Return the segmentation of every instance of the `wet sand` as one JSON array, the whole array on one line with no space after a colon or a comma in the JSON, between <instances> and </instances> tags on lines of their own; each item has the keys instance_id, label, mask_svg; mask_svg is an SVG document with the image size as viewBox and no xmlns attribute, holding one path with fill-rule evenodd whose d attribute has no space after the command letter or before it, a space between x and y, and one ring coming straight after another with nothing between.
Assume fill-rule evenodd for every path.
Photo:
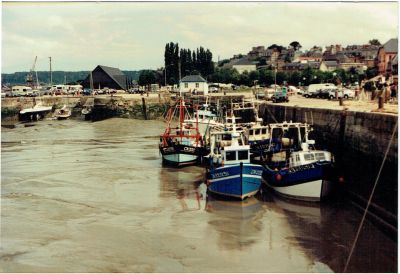
<instances>
[{"instance_id":1,"label":"wet sand","mask_svg":"<svg viewBox=\"0 0 400 274\"><path fill-rule=\"evenodd\" d=\"M203 167L191 167L176 169L162 167L157 145L158 137L164 127L163 122L120 119L111 119L94 123L73 120L59 121L39 121L30 127L2 128L1 244L0 253L0 271L5 272L333 272L342 272L362 215L346 204L336 201L321 205L293 203L276 197L267 191L243 202L218 200L212 197L206 197ZM397 272L397 244L367 221L349 267L350 272Z\"/></svg>"}]
</instances>

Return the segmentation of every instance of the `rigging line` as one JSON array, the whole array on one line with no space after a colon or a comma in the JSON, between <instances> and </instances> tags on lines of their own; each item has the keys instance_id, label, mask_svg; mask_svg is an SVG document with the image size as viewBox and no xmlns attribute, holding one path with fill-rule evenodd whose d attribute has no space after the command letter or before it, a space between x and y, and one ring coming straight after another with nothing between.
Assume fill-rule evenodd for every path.
<instances>
[{"instance_id":1,"label":"rigging line","mask_svg":"<svg viewBox=\"0 0 400 274\"><path fill-rule=\"evenodd\" d=\"M359 236L362 227L365 220L368 209L372 200L373 195L382 171L385 162L391 145L398 126L398 120L396 120L396 123L390 140L388 145L381 165L376 179L367 204L366 208L365 208L363 216L357 231L355 239L352 245L352 247L344 268L343 273L345 273L346 272L352 255Z\"/></svg>"}]
</instances>

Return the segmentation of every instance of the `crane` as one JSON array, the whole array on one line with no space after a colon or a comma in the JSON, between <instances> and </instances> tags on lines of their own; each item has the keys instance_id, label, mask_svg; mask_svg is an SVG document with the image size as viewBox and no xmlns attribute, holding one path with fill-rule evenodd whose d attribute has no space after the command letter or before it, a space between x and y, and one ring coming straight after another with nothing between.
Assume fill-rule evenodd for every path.
<instances>
[{"instance_id":1,"label":"crane","mask_svg":"<svg viewBox=\"0 0 400 274\"><path fill-rule=\"evenodd\" d=\"M36 86L38 87L39 85L37 73L35 70L35 68L37 60L37 56L35 56L34 62L30 71L27 75L26 77L26 81L29 86L33 87L34 85L34 77L33 73L35 72L36 76Z\"/></svg>"}]
</instances>

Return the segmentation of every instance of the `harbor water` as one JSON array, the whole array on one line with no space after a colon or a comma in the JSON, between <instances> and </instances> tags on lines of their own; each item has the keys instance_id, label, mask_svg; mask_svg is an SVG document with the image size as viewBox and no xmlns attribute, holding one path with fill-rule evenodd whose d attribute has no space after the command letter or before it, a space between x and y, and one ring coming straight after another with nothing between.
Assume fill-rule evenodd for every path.
<instances>
[{"instance_id":1,"label":"harbor water","mask_svg":"<svg viewBox=\"0 0 400 274\"><path fill-rule=\"evenodd\" d=\"M162 166L158 148L159 135L164 129L164 122L114 118L93 123L79 120L54 121L47 120L1 128L1 226L0 271L5 272L342 272L350 253L362 215L349 203L339 198L319 204L295 202L277 197L265 189L257 195L242 202L218 200L214 197L207 197L204 182L204 169L200 167L168 168ZM397 272L397 243L366 219L354 249L347 271L352 272Z\"/></svg>"}]
</instances>

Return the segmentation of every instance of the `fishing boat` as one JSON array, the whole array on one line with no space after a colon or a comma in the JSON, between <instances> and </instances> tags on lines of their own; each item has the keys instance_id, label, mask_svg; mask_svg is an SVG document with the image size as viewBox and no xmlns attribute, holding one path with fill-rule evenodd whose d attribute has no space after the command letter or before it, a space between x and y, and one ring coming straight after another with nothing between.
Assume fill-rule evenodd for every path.
<instances>
[{"instance_id":1,"label":"fishing boat","mask_svg":"<svg viewBox=\"0 0 400 274\"><path fill-rule=\"evenodd\" d=\"M58 109L55 110L54 117L58 120L63 120L68 119L71 115L71 109L64 105L62 108Z\"/></svg>"},{"instance_id":2,"label":"fishing boat","mask_svg":"<svg viewBox=\"0 0 400 274\"><path fill-rule=\"evenodd\" d=\"M23 121L26 120L32 120L30 121L36 120L43 119L46 114L52 111L52 107L50 106L43 106L41 101L39 101L31 108L26 108L21 110L19 114L19 119Z\"/></svg>"},{"instance_id":3,"label":"fishing boat","mask_svg":"<svg viewBox=\"0 0 400 274\"><path fill-rule=\"evenodd\" d=\"M183 121L191 119L183 98L180 97L174 107L170 108L167 114L167 126L164 132L160 137L159 150L162 155L163 163L168 165L177 166L184 166L196 164L201 162L202 157L208 153L206 148L203 144L203 141L198 128L198 123L186 123ZM173 119L176 115L180 116L177 125L173 126L174 122Z\"/></svg>"},{"instance_id":4,"label":"fishing boat","mask_svg":"<svg viewBox=\"0 0 400 274\"><path fill-rule=\"evenodd\" d=\"M250 164L250 146L246 144L241 131L237 131L234 116L232 116L233 123L231 128L213 128L210 132L209 138L211 142L209 159L209 166L207 169L207 183L209 192L223 196L237 198L241 200L254 195L258 192L261 184L261 178L263 167L258 164Z\"/></svg>"},{"instance_id":5,"label":"fishing boat","mask_svg":"<svg viewBox=\"0 0 400 274\"><path fill-rule=\"evenodd\" d=\"M317 150L313 148L315 141L308 139L309 134L312 130L310 124L303 123L284 122L280 123L270 124L271 135L269 147L270 152L264 160L264 170L262 174L263 182L269 187L279 194L289 197L301 200L314 201L319 201L331 193L333 181L333 176L334 158L330 152L322 150Z\"/></svg>"},{"instance_id":6,"label":"fishing boat","mask_svg":"<svg viewBox=\"0 0 400 274\"><path fill-rule=\"evenodd\" d=\"M266 152L268 151L270 138L270 130L268 125L264 125L263 120L258 114L258 108L253 100L247 101L243 100L242 102L232 104L232 108L237 120L237 115L241 115L239 127L243 128L243 133L251 149L251 158L252 162L256 161L260 161L262 156L265 156ZM228 119L228 125L230 122Z\"/></svg>"},{"instance_id":7,"label":"fishing boat","mask_svg":"<svg viewBox=\"0 0 400 274\"><path fill-rule=\"evenodd\" d=\"M195 123L197 122L200 134L203 136L205 136L208 129L214 126L222 126L223 124L224 123L220 122L218 117L216 108L214 108L206 102L205 104L204 104L199 108L195 111L194 118L186 120L185 119L185 123Z\"/></svg>"}]
</instances>

